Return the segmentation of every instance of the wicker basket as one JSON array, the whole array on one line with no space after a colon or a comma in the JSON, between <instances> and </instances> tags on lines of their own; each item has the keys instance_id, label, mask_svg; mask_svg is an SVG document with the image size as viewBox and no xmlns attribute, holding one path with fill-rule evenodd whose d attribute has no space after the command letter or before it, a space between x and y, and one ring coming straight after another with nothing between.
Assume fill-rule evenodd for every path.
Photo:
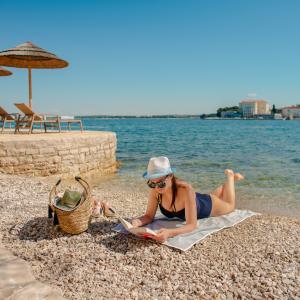
<instances>
[{"instance_id":1,"label":"wicker basket","mask_svg":"<svg viewBox=\"0 0 300 300\"><path fill-rule=\"evenodd\" d=\"M49 212L48 217L51 218L54 212L54 225L58 225L64 232L72 234L78 234L83 232L87 230L91 219L92 202L91 191L89 184L79 176L75 176L75 180L81 184L84 189L80 202L74 209L70 211L66 211L59 208L55 206L55 198L58 198L57 187L61 183L61 179L54 185L50 192L49 199Z\"/></svg>"}]
</instances>

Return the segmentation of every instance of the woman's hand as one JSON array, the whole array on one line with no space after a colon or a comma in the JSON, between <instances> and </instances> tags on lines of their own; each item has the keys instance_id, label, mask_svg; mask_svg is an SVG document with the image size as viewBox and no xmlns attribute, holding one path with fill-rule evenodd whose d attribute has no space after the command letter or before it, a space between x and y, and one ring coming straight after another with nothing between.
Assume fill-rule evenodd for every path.
<instances>
[{"instance_id":1,"label":"woman's hand","mask_svg":"<svg viewBox=\"0 0 300 300\"><path fill-rule=\"evenodd\" d=\"M150 216L144 215L143 216L132 218L129 220L133 227L139 227L143 226L152 222L152 218L148 217Z\"/></svg>"},{"instance_id":2,"label":"woman's hand","mask_svg":"<svg viewBox=\"0 0 300 300\"><path fill-rule=\"evenodd\" d=\"M154 236L151 236L153 239L157 241L162 243L166 241L170 236L171 238L171 230L169 229L163 228L161 229L156 232L158 234Z\"/></svg>"},{"instance_id":3,"label":"woman's hand","mask_svg":"<svg viewBox=\"0 0 300 300\"><path fill-rule=\"evenodd\" d=\"M141 226L141 221L138 219L134 219L130 220L130 221L133 226L133 227L137 227Z\"/></svg>"}]
</instances>

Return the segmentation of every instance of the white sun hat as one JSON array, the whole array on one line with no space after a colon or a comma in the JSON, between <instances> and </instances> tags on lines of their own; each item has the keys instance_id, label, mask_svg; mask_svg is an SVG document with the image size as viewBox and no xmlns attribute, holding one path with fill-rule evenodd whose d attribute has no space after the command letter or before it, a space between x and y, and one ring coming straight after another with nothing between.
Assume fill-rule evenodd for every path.
<instances>
[{"instance_id":1,"label":"white sun hat","mask_svg":"<svg viewBox=\"0 0 300 300\"><path fill-rule=\"evenodd\" d=\"M144 178L149 179L159 178L173 173L176 171L173 167L173 170L170 165L169 159L166 157L161 156L159 157L154 157L150 158L148 165L147 170L143 175Z\"/></svg>"}]
</instances>

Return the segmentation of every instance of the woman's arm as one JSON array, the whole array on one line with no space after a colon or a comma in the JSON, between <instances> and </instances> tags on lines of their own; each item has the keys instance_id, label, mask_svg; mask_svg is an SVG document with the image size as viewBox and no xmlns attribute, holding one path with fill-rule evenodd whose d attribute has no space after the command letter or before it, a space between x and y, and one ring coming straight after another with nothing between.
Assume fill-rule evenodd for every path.
<instances>
[{"instance_id":1,"label":"woman's arm","mask_svg":"<svg viewBox=\"0 0 300 300\"><path fill-rule=\"evenodd\" d=\"M186 184L186 186L185 186L178 191L178 197L184 198L185 206L185 212L186 224L183 226L179 228L173 229L166 229L164 228L158 231L158 235L154 237L153 238L158 241L163 242L170 237L173 237L179 234L187 233L192 231L196 229L197 227L197 210L195 198L195 193L193 189L190 185Z\"/></svg>"},{"instance_id":2,"label":"woman's arm","mask_svg":"<svg viewBox=\"0 0 300 300\"><path fill-rule=\"evenodd\" d=\"M151 190L149 196L147 208L145 214L137 218L132 220L131 222L134 227L138 227L143 226L152 222L154 218L158 206L157 199L157 193L153 190Z\"/></svg>"}]
</instances>

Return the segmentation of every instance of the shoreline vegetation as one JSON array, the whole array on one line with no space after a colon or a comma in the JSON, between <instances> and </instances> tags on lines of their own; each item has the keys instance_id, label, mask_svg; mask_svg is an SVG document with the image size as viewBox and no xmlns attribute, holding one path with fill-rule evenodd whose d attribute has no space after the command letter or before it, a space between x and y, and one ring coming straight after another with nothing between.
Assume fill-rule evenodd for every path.
<instances>
[{"instance_id":1,"label":"shoreline vegetation","mask_svg":"<svg viewBox=\"0 0 300 300\"><path fill-rule=\"evenodd\" d=\"M234 118L226 117L219 117L215 114L210 114L204 115L206 114L198 115L192 115L186 114L188 115L167 114L169 115L76 115L75 118L80 119L189 119L212 120L239 120L270 121L278 121L289 120L284 118L280 119L274 118L273 119L271 115L267 118L259 117L254 117L250 118L242 117L232 117ZM295 121L300 120L300 118L294 118Z\"/></svg>"},{"instance_id":2,"label":"shoreline vegetation","mask_svg":"<svg viewBox=\"0 0 300 300\"><path fill-rule=\"evenodd\" d=\"M223 230L211 235L194 246L188 251L183 253L156 243L129 235L115 233L111 230L119 221L114 218L101 218L93 222L87 231L79 235L69 235L58 232L55 236L51 235L51 219L46 218L49 192L53 182L45 178L0 174L1 198L0 240L3 246L28 263L36 279L56 288L60 288L67 299L129 299L182 299L187 297L201 299L298 299L300 295L299 287L300 251L299 218L263 214L252 217L229 229ZM112 183L107 182L102 188L93 187L93 195L106 200L125 218L142 214L147 204L147 192L137 190L128 190L116 186ZM72 187L72 184L63 181L61 188Z\"/></svg>"}]
</instances>

